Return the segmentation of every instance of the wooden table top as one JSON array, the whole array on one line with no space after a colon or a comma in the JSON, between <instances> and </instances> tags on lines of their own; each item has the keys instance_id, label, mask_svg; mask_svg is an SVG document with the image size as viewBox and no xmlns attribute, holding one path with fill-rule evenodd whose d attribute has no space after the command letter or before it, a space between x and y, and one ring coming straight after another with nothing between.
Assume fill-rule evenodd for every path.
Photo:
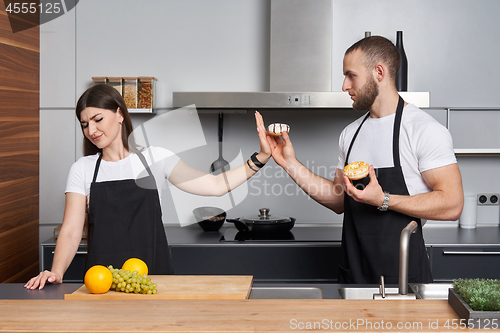
<instances>
[{"instance_id":1,"label":"wooden table top","mask_svg":"<svg viewBox=\"0 0 500 333\"><path fill-rule=\"evenodd\" d=\"M18 300L0 300L0 332L137 332L246 332L315 330L328 331L404 331L451 332L464 330L458 328L459 318L446 300L254 300L197 300Z\"/></svg>"}]
</instances>

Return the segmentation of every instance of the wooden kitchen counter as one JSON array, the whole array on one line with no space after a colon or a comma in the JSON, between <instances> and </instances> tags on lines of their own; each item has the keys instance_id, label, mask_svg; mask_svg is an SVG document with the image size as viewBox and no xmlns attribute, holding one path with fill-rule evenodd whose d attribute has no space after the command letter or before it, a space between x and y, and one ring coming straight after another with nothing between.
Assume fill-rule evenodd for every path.
<instances>
[{"instance_id":1,"label":"wooden kitchen counter","mask_svg":"<svg viewBox=\"0 0 500 333\"><path fill-rule=\"evenodd\" d=\"M459 318L446 300L393 300L387 301L363 300L251 300L152 300L130 301L100 300L0 300L0 332L180 332L246 332L311 330L316 325L316 330L327 331L421 331L434 332L463 330L451 328L454 322L459 323Z\"/></svg>"}]
</instances>

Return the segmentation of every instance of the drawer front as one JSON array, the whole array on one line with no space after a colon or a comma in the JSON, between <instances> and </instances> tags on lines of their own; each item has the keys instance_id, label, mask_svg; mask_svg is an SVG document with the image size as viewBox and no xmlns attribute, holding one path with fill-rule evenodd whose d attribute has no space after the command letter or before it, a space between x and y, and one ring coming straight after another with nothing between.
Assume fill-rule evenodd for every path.
<instances>
[{"instance_id":1,"label":"drawer front","mask_svg":"<svg viewBox=\"0 0 500 333\"><path fill-rule=\"evenodd\" d=\"M500 247L448 247L444 248L438 247L432 249L432 269L434 280L443 280L450 281L459 278L487 278L496 279L500 278Z\"/></svg>"},{"instance_id":2,"label":"drawer front","mask_svg":"<svg viewBox=\"0 0 500 333\"><path fill-rule=\"evenodd\" d=\"M227 246L221 247L193 247L171 246L175 274L184 275L252 275L255 281L269 281L292 282L322 281L332 283L338 281L338 270L340 254L340 246L310 246L285 247L277 246L272 247L262 246Z\"/></svg>"},{"instance_id":3,"label":"drawer front","mask_svg":"<svg viewBox=\"0 0 500 333\"><path fill-rule=\"evenodd\" d=\"M85 246L80 246L72 262L68 268L63 278L63 282L72 282L83 283L83 279L85 274L85 264L87 251ZM54 254L55 246L43 246L43 270L51 270Z\"/></svg>"}]
</instances>

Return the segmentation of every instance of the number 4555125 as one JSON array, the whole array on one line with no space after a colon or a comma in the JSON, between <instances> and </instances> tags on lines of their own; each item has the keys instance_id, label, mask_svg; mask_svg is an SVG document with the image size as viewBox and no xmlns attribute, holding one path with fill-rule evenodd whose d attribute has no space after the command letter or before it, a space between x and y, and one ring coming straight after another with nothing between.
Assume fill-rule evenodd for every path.
<instances>
[{"instance_id":1,"label":"number 4555125","mask_svg":"<svg viewBox=\"0 0 500 333\"><path fill-rule=\"evenodd\" d=\"M27 13L33 14L38 12L42 14L42 13L51 14L57 14L61 12L61 8L60 3L39 3L39 4L32 2L33 3L26 2L28 3L9 3L5 11L11 14L29 14Z\"/></svg>"}]
</instances>

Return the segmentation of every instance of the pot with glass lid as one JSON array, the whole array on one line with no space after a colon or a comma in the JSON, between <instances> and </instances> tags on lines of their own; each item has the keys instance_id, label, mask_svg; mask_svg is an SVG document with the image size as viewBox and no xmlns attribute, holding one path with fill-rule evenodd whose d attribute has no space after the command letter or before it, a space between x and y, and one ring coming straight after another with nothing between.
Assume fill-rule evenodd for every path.
<instances>
[{"instance_id":1,"label":"pot with glass lid","mask_svg":"<svg viewBox=\"0 0 500 333\"><path fill-rule=\"evenodd\" d=\"M231 219L226 219L226 222L234 223L236 228L241 232L264 233L279 233L286 232L290 231L293 227L296 219L292 217L281 216L272 214L271 216L269 207L259 209L260 214L252 216L248 216L239 218Z\"/></svg>"}]
</instances>

